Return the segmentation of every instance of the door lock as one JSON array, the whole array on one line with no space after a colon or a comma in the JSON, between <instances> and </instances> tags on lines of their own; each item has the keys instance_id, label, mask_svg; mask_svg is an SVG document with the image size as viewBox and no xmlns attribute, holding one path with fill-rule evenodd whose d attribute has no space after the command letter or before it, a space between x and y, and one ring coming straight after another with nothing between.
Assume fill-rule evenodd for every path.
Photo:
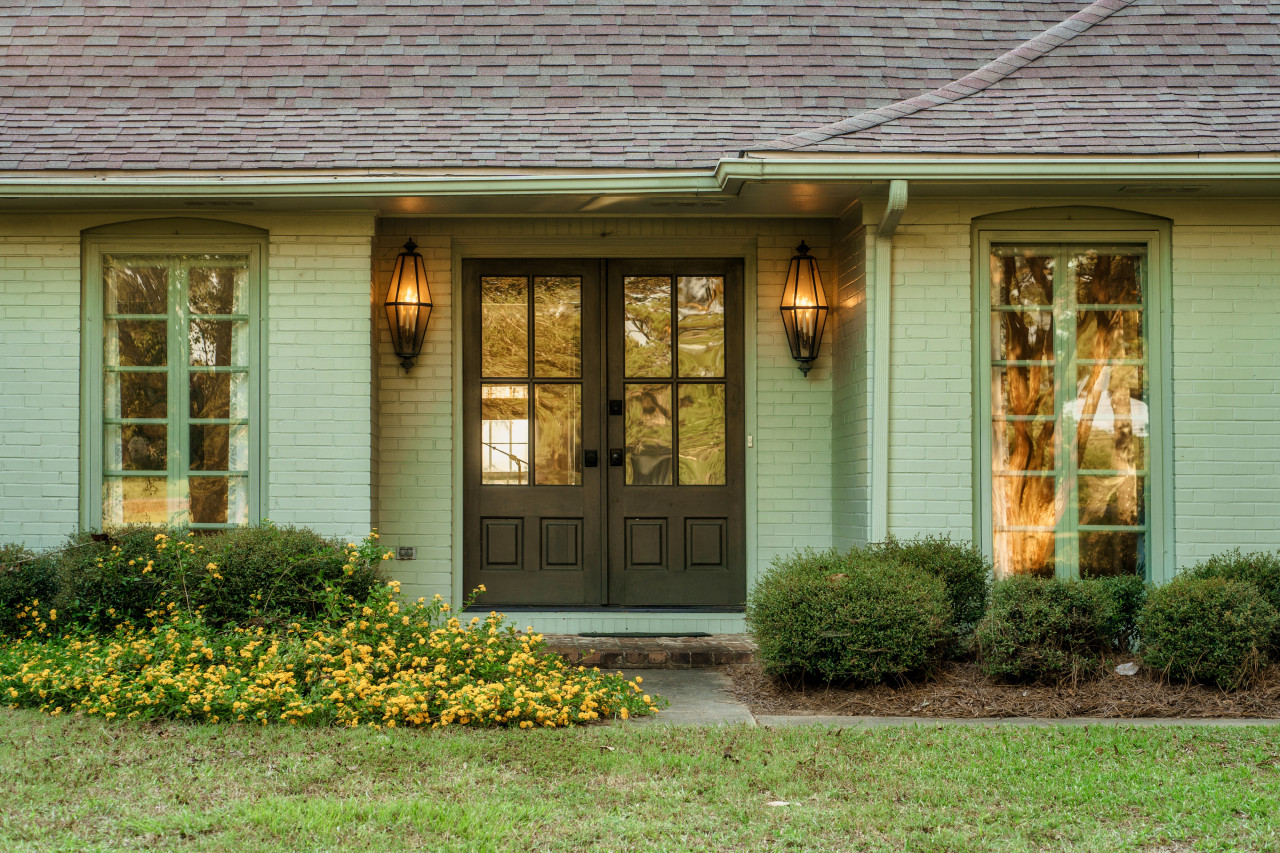
<instances>
[{"instance_id":1,"label":"door lock","mask_svg":"<svg viewBox=\"0 0 1280 853\"><path fill-rule=\"evenodd\" d=\"M624 404L622 400L618 400L609 400L608 407L608 413L611 415L620 415L624 414Z\"/></svg>"},{"instance_id":2,"label":"door lock","mask_svg":"<svg viewBox=\"0 0 1280 853\"><path fill-rule=\"evenodd\" d=\"M593 449L584 451L584 466L589 468L598 467L598 451Z\"/></svg>"},{"instance_id":3,"label":"door lock","mask_svg":"<svg viewBox=\"0 0 1280 853\"><path fill-rule=\"evenodd\" d=\"M609 450L609 462L610 466L617 467L624 465L624 450L615 448Z\"/></svg>"}]
</instances>

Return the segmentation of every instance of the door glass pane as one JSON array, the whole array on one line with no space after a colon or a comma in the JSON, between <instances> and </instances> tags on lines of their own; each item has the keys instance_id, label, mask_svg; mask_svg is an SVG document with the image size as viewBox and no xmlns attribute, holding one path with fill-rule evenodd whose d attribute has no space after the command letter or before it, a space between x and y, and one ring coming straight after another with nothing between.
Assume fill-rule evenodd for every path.
<instances>
[{"instance_id":1,"label":"door glass pane","mask_svg":"<svg viewBox=\"0 0 1280 853\"><path fill-rule=\"evenodd\" d=\"M717 276L679 276L677 280L677 306L679 375L686 377L724 377L724 278Z\"/></svg>"},{"instance_id":2,"label":"door glass pane","mask_svg":"<svg viewBox=\"0 0 1280 853\"><path fill-rule=\"evenodd\" d=\"M481 373L487 377L523 377L528 375L528 283L526 277L481 277Z\"/></svg>"},{"instance_id":3,"label":"door glass pane","mask_svg":"<svg viewBox=\"0 0 1280 853\"><path fill-rule=\"evenodd\" d=\"M628 377L669 377L671 373L671 279L663 276L624 276L624 330L625 372Z\"/></svg>"},{"instance_id":4,"label":"door glass pane","mask_svg":"<svg viewBox=\"0 0 1280 853\"><path fill-rule=\"evenodd\" d=\"M673 481L672 472L672 449L671 384L627 384L625 394L626 481L628 485L671 485Z\"/></svg>"},{"instance_id":5,"label":"door glass pane","mask_svg":"<svg viewBox=\"0 0 1280 853\"><path fill-rule=\"evenodd\" d=\"M247 366L248 360L248 322L221 320L191 320L189 334L190 364L194 366Z\"/></svg>"},{"instance_id":6,"label":"door glass pane","mask_svg":"<svg viewBox=\"0 0 1280 853\"><path fill-rule=\"evenodd\" d=\"M107 373L105 391L105 413L108 418L165 418L167 414L167 374L159 372L113 372Z\"/></svg>"},{"instance_id":7,"label":"door glass pane","mask_svg":"<svg viewBox=\"0 0 1280 853\"><path fill-rule=\"evenodd\" d=\"M535 388L535 484L540 485L579 485L581 481L581 386L574 384L537 384Z\"/></svg>"},{"instance_id":8,"label":"door glass pane","mask_svg":"<svg viewBox=\"0 0 1280 853\"><path fill-rule=\"evenodd\" d=\"M1026 306L1053 306L1053 283L1056 253L1053 249L999 246L993 248L990 260L991 282L991 301L993 306L1021 305Z\"/></svg>"},{"instance_id":9,"label":"door glass pane","mask_svg":"<svg viewBox=\"0 0 1280 853\"><path fill-rule=\"evenodd\" d=\"M167 333L168 325L165 321L133 320L108 320L105 324L105 357L107 366L165 366L167 362Z\"/></svg>"},{"instance_id":10,"label":"door glass pane","mask_svg":"<svg viewBox=\"0 0 1280 853\"><path fill-rule=\"evenodd\" d=\"M243 372L209 373L191 372L190 377L190 417L201 419L228 418L248 418L248 374Z\"/></svg>"},{"instance_id":11,"label":"door glass pane","mask_svg":"<svg viewBox=\"0 0 1280 853\"><path fill-rule=\"evenodd\" d=\"M726 481L725 414L725 389L721 383L709 384L681 384L679 390L679 485L724 485Z\"/></svg>"},{"instance_id":12,"label":"door glass pane","mask_svg":"<svg viewBox=\"0 0 1280 853\"><path fill-rule=\"evenodd\" d=\"M104 266L105 300L105 311L106 315L121 314L166 314L168 310L168 297L169 281L167 268L141 265L128 259L107 257Z\"/></svg>"},{"instance_id":13,"label":"door glass pane","mask_svg":"<svg viewBox=\"0 0 1280 853\"><path fill-rule=\"evenodd\" d=\"M577 277L534 277L535 375L542 377L578 377L581 373L581 280Z\"/></svg>"},{"instance_id":14,"label":"door glass pane","mask_svg":"<svg viewBox=\"0 0 1280 853\"><path fill-rule=\"evenodd\" d=\"M167 467L167 426L163 424L111 424L106 426L106 468L113 470L138 471L165 471Z\"/></svg>"},{"instance_id":15,"label":"door glass pane","mask_svg":"<svg viewBox=\"0 0 1280 853\"><path fill-rule=\"evenodd\" d=\"M526 385L503 385L487 384L482 387L481 412L481 483L488 484L525 485L529 483L529 432L528 389Z\"/></svg>"},{"instance_id":16,"label":"door glass pane","mask_svg":"<svg viewBox=\"0 0 1280 853\"><path fill-rule=\"evenodd\" d=\"M103 523L111 525L152 524L166 524L170 519L168 484L163 476L151 477L105 477L103 483Z\"/></svg>"},{"instance_id":17,"label":"door glass pane","mask_svg":"<svg viewBox=\"0 0 1280 853\"><path fill-rule=\"evenodd\" d=\"M189 305L192 312L198 314L232 314L245 312L247 269L233 267L211 267L193 267L189 273Z\"/></svg>"},{"instance_id":18,"label":"door glass pane","mask_svg":"<svg viewBox=\"0 0 1280 853\"><path fill-rule=\"evenodd\" d=\"M1087 250L1074 253L1067 265L1075 281L1076 301L1080 305L1103 304L1142 304L1142 272L1141 268L1145 253L1140 250L1130 248L1118 250Z\"/></svg>"}]
</instances>

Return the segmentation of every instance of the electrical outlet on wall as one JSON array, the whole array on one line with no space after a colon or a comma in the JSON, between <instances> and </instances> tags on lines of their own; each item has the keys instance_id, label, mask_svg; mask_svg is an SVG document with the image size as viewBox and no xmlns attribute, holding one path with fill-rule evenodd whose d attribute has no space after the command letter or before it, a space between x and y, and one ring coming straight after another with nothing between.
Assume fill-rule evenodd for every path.
<instances>
[{"instance_id":1,"label":"electrical outlet on wall","mask_svg":"<svg viewBox=\"0 0 1280 853\"><path fill-rule=\"evenodd\" d=\"M396 560L412 560L416 559L416 547L412 546L398 546L396 549Z\"/></svg>"}]
</instances>

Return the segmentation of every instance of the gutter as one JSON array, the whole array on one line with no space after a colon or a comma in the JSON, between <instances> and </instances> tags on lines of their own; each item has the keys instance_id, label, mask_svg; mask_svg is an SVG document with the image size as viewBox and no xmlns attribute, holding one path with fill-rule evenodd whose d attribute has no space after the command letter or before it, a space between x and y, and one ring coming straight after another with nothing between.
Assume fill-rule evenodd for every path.
<instances>
[{"instance_id":1,"label":"gutter","mask_svg":"<svg viewBox=\"0 0 1280 853\"><path fill-rule=\"evenodd\" d=\"M721 159L713 170L583 171L568 174L469 172L423 176L420 172L371 176L366 174L321 174L284 170L271 174L163 172L81 171L0 172L0 198L172 198L177 197L262 198L533 195L737 194L747 182L887 182L891 180L994 183L1024 181L1083 183L1102 181L1235 181L1280 180L1280 158L1275 155L1171 156L1129 157L858 155L839 157L761 152L741 157Z\"/></svg>"},{"instance_id":2,"label":"gutter","mask_svg":"<svg viewBox=\"0 0 1280 853\"><path fill-rule=\"evenodd\" d=\"M891 361L891 322L893 237L906 208L908 197L908 181L899 179L890 180L888 199L875 235L874 267L872 285L872 423L870 521L870 542L883 542L888 536L889 476L889 429L890 425L889 396Z\"/></svg>"},{"instance_id":3,"label":"gutter","mask_svg":"<svg viewBox=\"0 0 1280 853\"><path fill-rule=\"evenodd\" d=\"M1045 181L1084 182L1132 180L1253 180L1280 179L1280 158L1273 154L1254 156L1184 156L1114 157L1010 156L851 155L847 157L779 155L762 152L743 159L721 159L715 173L719 184L727 189L751 181L889 181L897 179L912 181L979 181L984 182Z\"/></svg>"}]
</instances>

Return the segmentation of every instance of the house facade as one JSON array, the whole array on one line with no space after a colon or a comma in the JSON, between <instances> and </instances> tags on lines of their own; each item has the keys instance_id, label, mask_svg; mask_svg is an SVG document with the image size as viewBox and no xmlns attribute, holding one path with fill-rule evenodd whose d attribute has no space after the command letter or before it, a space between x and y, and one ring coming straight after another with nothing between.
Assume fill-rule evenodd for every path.
<instances>
[{"instance_id":1,"label":"house facade","mask_svg":"<svg viewBox=\"0 0 1280 853\"><path fill-rule=\"evenodd\" d=\"M404 23L408 7L219 3L188 12L85 2L5 11L0 166L0 539L50 547L75 530L167 521L204 529L269 520L353 538L377 527L407 594L460 598L483 582L482 601L549 631L741 631L745 591L779 554L940 532L979 543L1003 573L1173 575L1177 568L1228 548L1277 549L1280 541L1280 4L1077 2L762 6L462 6ZM800 371L778 307L803 258L815 257L828 308L817 359ZM396 269L420 256L431 306L419 352L405 369L385 306ZM817 336L821 316L795 300L794 335Z\"/></svg>"}]
</instances>

